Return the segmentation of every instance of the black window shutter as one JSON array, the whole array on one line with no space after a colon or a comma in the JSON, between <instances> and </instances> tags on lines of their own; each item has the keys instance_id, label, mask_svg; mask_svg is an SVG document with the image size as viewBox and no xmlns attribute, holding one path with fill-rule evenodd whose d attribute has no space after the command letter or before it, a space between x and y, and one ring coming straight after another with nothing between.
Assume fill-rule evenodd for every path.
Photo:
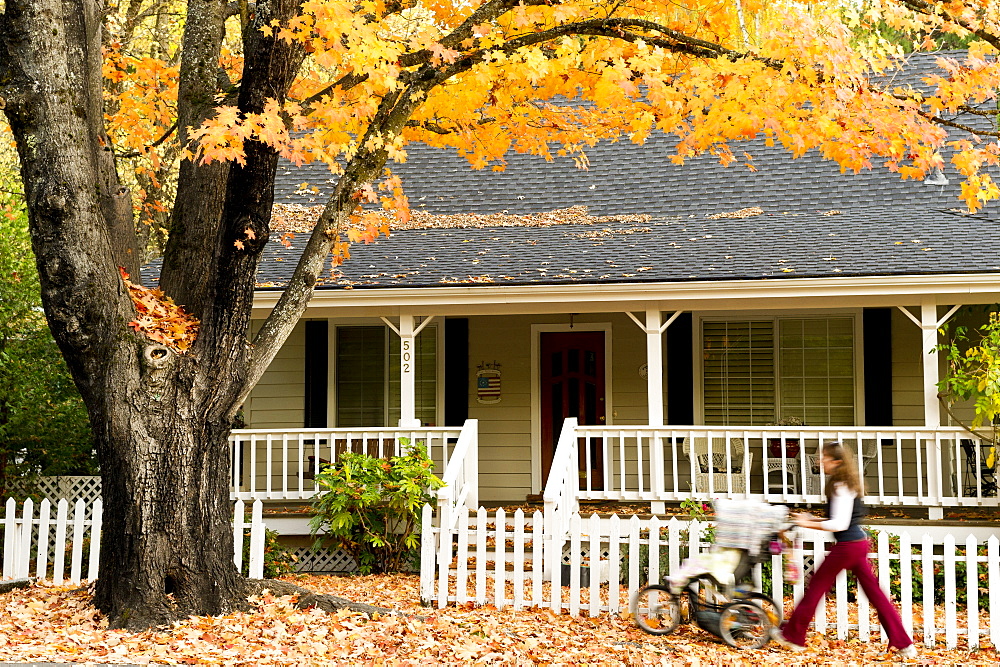
<instances>
[{"instance_id":1,"label":"black window shutter","mask_svg":"<svg viewBox=\"0 0 1000 667\"><path fill-rule=\"evenodd\" d=\"M682 313L666 330L667 344L666 355L667 375L666 379L667 399L667 424L690 425L694 422L692 336L693 319L691 313Z\"/></svg>"},{"instance_id":2,"label":"black window shutter","mask_svg":"<svg viewBox=\"0 0 1000 667\"><path fill-rule=\"evenodd\" d=\"M304 354L305 374L304 381L305 385L304 428L323 428L327 426L328 368L329 345L328 336L329 329L327 320L311 320L305 322L305 350Z\"/></svg>"},{"instance_id":3,"label":"black window shutter","mask_svg":"<svg viewBox=\"0 0 1000 667\"><path fill-rule=\"evenodd\" d=\"M892 397L893 393L891 333L892 310L888 308L866 308L863 312L864 381L865 399L865 421L867 426L893 426Z\"/></svg>"},{"instance_id":4,"label":"black window shutter","mask_svg":"<svg viewBox=\"0 0 1000 667\"><path fill-rule=\"evenodd\" d=\"M462 426L468 418L469 386L469 363L468 359L469 341L469 324L467 318L446 318L444 329L444 380L445 384L444 397L444 422L446 426Z\"/></svg>"}]
</instances>

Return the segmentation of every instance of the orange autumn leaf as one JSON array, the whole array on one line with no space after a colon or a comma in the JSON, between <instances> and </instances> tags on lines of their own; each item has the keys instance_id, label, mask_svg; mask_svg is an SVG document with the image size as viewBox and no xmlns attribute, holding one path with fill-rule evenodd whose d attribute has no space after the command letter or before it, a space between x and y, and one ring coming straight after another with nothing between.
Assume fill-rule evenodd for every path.
<instances>
[{"instance_id":1,"label":"orange autumn leaf","mask_svg":"<svg viewBox=\"0 0 1000 667\"><path fill-rule=\"evenodd\" d=\"M150 289L132 282L124 268L119 267L120 275L139 316L126 324L137 333L141 333L149 339L162 344L178 353L185 353L197 338L200 322L177 305L159 289Z\"/></svg>"}]
</instances>

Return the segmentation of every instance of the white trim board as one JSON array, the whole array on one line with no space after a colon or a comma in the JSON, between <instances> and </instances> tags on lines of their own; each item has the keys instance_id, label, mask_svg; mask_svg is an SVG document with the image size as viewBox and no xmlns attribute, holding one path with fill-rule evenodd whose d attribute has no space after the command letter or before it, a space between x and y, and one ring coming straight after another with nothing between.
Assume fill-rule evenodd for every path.
<instances>
[{"instance_id":1,"label":"white trim board","mask_svg":"<svg viewBox=\"0 0 1000 667\"><path fill-rule=\"evenodd\" d=\"M760 308L809 308L915 306L928 296L943 305L1000 302L1000 273L923 276L879 276L671 282L642 284L630 283L567 285L543 285L353 289L316 290L309 306L311 317L397 316L401 312L423 315L530 314L560 312L623 312L627 310L713 310ZM281 291L257 291L253 310L262 318L277 302Z\"/></svg>"}]
</instances>

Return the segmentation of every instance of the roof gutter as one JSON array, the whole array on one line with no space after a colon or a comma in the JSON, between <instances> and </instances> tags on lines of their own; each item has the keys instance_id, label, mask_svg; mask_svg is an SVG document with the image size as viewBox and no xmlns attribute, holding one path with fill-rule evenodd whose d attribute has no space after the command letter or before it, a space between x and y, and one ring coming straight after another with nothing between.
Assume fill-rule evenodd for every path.
<instances>
[{"instance_id":1,"label":"roof gutter","mask_svg":"<svg viewBox=\"0 0 1000 667\"><path fill-rule=\"evenodd\" d=\"M930 299L939 304L987 304L1000 302L1000 273L892 276L861 276L640 283L534 285L456 285L412 288L340 289L316 290L309 306L310 314L333 308L340 315L368 316L393 314L401 312L447 315L536 313L553 312L616 312L654 308L665 310L730 310L736 308L871 307L920 304ZM281 294L278 290L262 290L255 293L254 313L262 317L274 306Z\"/></svg>"}]
</instances>

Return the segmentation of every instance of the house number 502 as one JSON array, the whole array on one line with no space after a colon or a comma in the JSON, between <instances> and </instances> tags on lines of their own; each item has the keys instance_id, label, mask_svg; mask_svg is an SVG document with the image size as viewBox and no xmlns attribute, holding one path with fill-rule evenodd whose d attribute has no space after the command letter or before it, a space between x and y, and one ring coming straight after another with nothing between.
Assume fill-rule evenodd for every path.
<instances>
[{"instance_id":1,"label":"house number 502","mask_svg":"<svg viewBox=\"0 0 1000 667\"><path fill-rule=\"evenodd\" d=\"M412 341L408 340L404 340L402 343L402 356L403 372L407 373L411 372L411 363L412 355L411 351Z\"/></svg>"}]
</instances>

